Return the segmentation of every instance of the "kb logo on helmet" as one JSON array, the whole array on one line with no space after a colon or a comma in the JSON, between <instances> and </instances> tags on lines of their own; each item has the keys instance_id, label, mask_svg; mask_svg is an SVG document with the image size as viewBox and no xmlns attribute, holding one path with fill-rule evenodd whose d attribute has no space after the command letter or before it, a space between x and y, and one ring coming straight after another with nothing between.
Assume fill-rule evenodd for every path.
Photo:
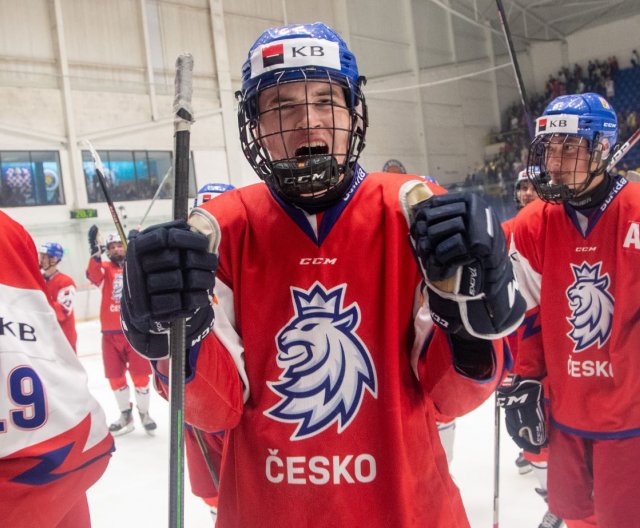
<instances>
[{"instance_id":1,"label":"kb logo on helmet","mask_svg":"<svg viewBox=\"0 0 640 528\"><path fill-rule=\"evenodd\" d=\"M578 132L578 116L569 114L562 114L552 117L540 117L537 121L537 134L549 134L553 133L574 134Z\"/></svg>"},{"instance_id":2,"label":"kb logo on helmet","mask_svg":"<svg viewBox=\"0 0 640 528\"><path fill-rule=\"evenodd\" d=\"M547 126L555 128L567 128L567 120L553 120L541 119L539 126L539 131L546 131Z\"/></svg>"},{"instance_id":3,"label":"kb logo on helmet","mask_svg":"<svg viewBox=\"0 0 640 528\"><path fill-rule=\"evenodd\" d=\"M323 39L305 38L296 38L264 45L256 49L251 55L251 77L254 78L268 71L278 68L296 68L312 66L329 68L337 70L341 70L339 47L337 43Z\"/></svg>"}]
</instances>

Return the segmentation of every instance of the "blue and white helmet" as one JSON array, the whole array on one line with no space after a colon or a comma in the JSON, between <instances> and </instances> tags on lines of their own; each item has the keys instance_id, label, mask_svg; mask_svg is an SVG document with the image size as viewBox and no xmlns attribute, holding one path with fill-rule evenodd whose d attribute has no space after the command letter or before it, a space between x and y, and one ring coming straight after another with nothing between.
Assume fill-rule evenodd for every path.
<instances>
[{"instance_id":1,"label":"blue and white helmet","mask_svg":"<svg viewBox=\"0 0 640 528\"><path fill-rule=\"evenodd\" d=\"M46 254L48 257L57 259L57 261L61 261L64 254L63 247L59 243L53 242L46 242L39 247L39 254Z\"/></svg>"},{"instance_id":2,"label":"blue and white helmet","mask_svg":"<svg viewBox=\"0 0 640 528\"><path fill-rule=\"evenodd\" d=\"M543 199L550 202L562 202L572 200L583 193L589 186L593 178L603 173L614 150L617 140L617 113L603 96L593 93L558 96L547 106L542 115L536 121L536 136L530 147L528 162L528 172L538 194ZM584 159L588 158L588 177L579 183L574 169L574 184L560 184L552 182L549 163L552 158L555 163L563 159L559 155L550 156L549 143L563 142L562 156L565 156L565 146L570 141L578 153L571 156L579 156L579 152L584 152ZM531 178L532 167L539 167L539 177ZM579 138L584 141L576 143L575 138Z\"/></svg>"},{"instance_id":3,"label":"blue and white helmet","mask_svg":"<svg viewBox=\"0 0 640 528\"><path fill-rule=\"evenodd\" d=\"M239 103L238 113L241 143L245 156L259 177L265 181L273 193L289 203L321 209L338 202L350 187L354 166L364 145L367 122L366 104L361 89L365 81L359 74L355 57L336 31L322 23L279 26L266 30L252 46L242 69L242 90L236 93ZM273 159L264 144L259 125L261 110L258 105L260 93L266 89L296 82L323 82L338 86L343 90L350 117L347 152L316 152L309 148L307 153L293 152L283 159ZM331 98L331 105L337 107L339 103ZM337 130L334 117L332 132Z\"/></svg>"},{"instance_id":4,"label":"blue and white helmet","mask_svg":"<svg viewBox=\"0 0 640 528\"><path fill-rule=\"evenodd\" d=\"M229 184L221 183L208 183L199 189L197 194L195 198L193 207L199 206L213 198L214 198L228 191L236 189L233 185Z\"/></svg>"},{"instance_id":5,"label":"blue and white helmet","mask_svg":"<svg viewBox=\"0 0 640 528\"><path fill-rule=\"evenodd\" d=\"M617 114L604 97L594 93L579 94L560 96L553 100L545 109L541 117L536 120L536 137L555 133L576 135L588 139L592 148L594 143L606 138L611 149L617 142Z\"/></svg>"}]
</instances>

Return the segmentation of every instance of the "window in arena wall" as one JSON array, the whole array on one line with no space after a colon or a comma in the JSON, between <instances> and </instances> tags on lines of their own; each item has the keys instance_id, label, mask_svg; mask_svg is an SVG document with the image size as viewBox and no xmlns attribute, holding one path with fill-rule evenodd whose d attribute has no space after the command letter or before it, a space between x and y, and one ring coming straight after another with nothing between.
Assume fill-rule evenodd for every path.
<instances>
[{"instance_id":1,"label":"window in arena wall","mask_svg":"<svg viewBox=\"0 0 640 528\"><path fill-rule=\"evenodd\" d=\"M115 202L152 199L165 175L171 169L172 161L172 151L143 151L105 150L98 152L105 169L105 177L111 199ZM82 158L88 201L93 203L106 201L95 171L95 165L89 151L82 151ZM173 183L171 174L163 186L159 195L159 199L168 199L172 197ZM189 188L189 196L193 198L196 194L195 173L192 157L190 163Z\"/></svg>"},{"instance_id":2,"label":"window in arena wall","mask_svg":"<svg viewBox=\"0 0 640 528\"><path fill-rule=\"evenodd\" d=\"M57 151L0 151L0 207L15 207L53 205L61 205L65 203L61 177L59 155Z\"/></svg>"}]
</instances>

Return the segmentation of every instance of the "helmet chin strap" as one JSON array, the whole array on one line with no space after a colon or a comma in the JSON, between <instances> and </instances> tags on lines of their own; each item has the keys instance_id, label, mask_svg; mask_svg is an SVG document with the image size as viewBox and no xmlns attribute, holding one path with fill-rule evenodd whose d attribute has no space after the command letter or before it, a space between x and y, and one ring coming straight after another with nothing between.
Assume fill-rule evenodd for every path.
<instances>
[{"instance_id":1,"label":"helmet chin strap","mask_svg":"<svg viewBox=\"0 0 640 528\"><path fill-rule=\"evenodd\" d=\"M568 203L578 210L596 207L601 204L609 193L613 183L613 179L605 170L603 179L593 188L569 200ZM593 174L592 178L596 177L599 174Z\"/></svg>"}]
</instances>

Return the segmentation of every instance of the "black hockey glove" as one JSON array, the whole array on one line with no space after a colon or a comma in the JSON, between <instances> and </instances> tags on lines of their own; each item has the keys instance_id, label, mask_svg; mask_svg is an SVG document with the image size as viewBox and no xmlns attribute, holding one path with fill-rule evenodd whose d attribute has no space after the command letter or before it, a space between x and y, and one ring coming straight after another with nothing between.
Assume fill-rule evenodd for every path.
<instances>
[{"instance_id":1,"label":"black hockey glove","mask_svg":"<svg viewBox=\"0 0 640 528\"><path fill-rule=\"evenodd\" d=\"M507 251L505 237L500 224L493 211L480 196L467 192L460 192L434 196L417 204L413 209L410 233L415 253L428 287L429 305L434 321L445 330L482 339L494 339L508 335L515 330L522 320L525 310L525 301L519 291ZM438 280L451 279L453 285L450 291L440 290Z\"/></svg>"},{"instance_id":2,"label":"black hockey glove","mask_svg":"<svg viewBox=\"0 0 640 528\"><path fill-rule=\"evenodd\" d=\"M105 248L102 244L98 227L96 225L92 225L88 232L88 239L90 247L90 256L99 259L101 255Z\"/></svg>"},{"instance_id":3,"label":"black hockey glove","mask_svg":"<svg viewBox=\"0 0 640 528\"><path fill-rule=\"evenodd\" d=\"M121 323L127 339L138 352L149 359L161 359L169 356L169 323L183 317L187 318L186 323L186 347L192 347L208 334L213 324L213 308L211 302L217 266L217 244L219 240L219 228L215 219L204 211L198 215L210 224L204 229L198 226L199 232L193 231L185 221L174 221L147 228L132 239L128 247L125 264L123 294L121 308Z\"/></svg>"},{"instance_id":4,"label":"black hockey glove","mask_svg":"<svg viewBox=\"0 0 640 528\"><path fill-rule=\"evenodd\" d=\"M541 448L547 444L547 435L544 409L543 386L538 380L523 378L516 375L509 375L497 390L498 403L505 411L505 420L507 431L519 447L531 453L539 453Z\"/></svg>"}]
</instances>

